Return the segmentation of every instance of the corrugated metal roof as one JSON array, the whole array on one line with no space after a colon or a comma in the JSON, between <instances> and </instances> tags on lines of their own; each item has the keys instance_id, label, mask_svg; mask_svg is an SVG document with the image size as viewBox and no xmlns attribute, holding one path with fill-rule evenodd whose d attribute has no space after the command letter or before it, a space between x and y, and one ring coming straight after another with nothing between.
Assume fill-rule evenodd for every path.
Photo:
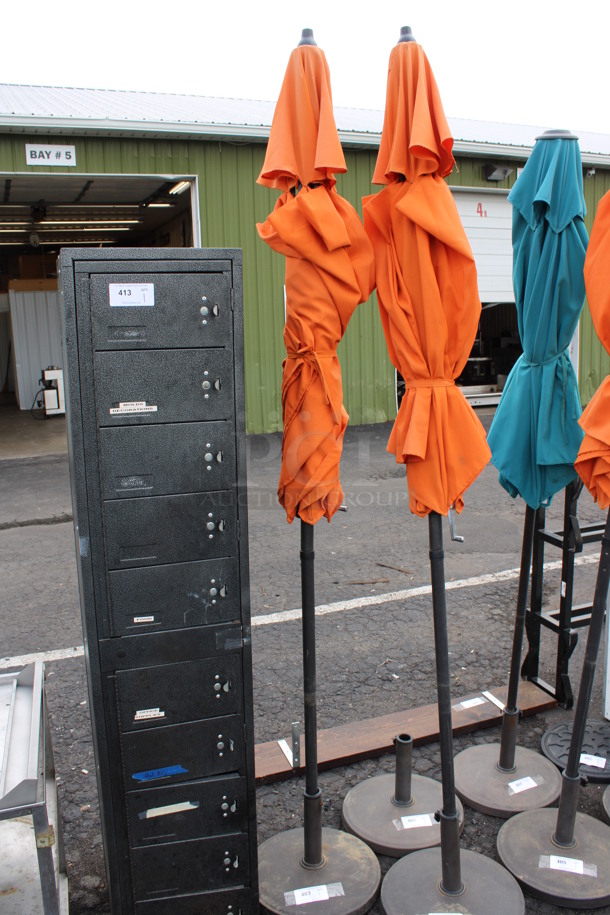
<instances>
[{"instance_id":1,"label":"corrugated metal roof","mask_svg":"<svg viewBox=\"0 0 610 915\"><path fill-rule=\"evenodd\" d=\"M276 102L268 101L131 91L0 84L0 130L24 133L63 131L124 136L146 135L221 136L237 139L267 139ZM538 135L548 128L568 125L530 126L453 118L449 117L456 153L520 157L532 148ZM383 111L336 107L335 117L342 142L352 145L378 146L383 123ZM610 135L579 132L581 152L585 163L610 165Z\"/></svg>"}]
</instances>

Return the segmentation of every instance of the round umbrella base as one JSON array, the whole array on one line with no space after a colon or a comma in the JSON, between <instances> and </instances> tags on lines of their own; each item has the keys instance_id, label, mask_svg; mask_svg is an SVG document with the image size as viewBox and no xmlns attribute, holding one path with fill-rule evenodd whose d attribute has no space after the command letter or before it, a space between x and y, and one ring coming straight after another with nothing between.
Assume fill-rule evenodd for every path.
<instances>
[{"instance_id":1,"label":"round umbrella base","mask_svg":"<svg viewBox=\"0 0 610 915\"><path fill-rule=\"evenodd\" d=\"M391 867L383 881L381 892L382 909L385 915L420 915L424 913L493 913L497 915L524 915L525 903L522 891L513 876L496 862L479 854L466 850L460 852L461 877L463 886L461 894L447 894L441 888L442 866L440 849L426 849L402 858Z\"/></svg>"},{"instance_id":2,"label":"round umbrella base","mask_svg":"<svg viewBox=\"0 0 610 915\"><path fill-rule=\"evenodd\" d=\"M602 797L602 804L606 818L610 823L610 784L605 790Z\"/></svg>"},{"instance_id":3,"label":"round umbrella base","mask_svg":"<svg viewBox=\"0 0 610 915\"><path fill-rule=\"evenodd\" d=\"M317 868L309 868L302 864L304 849L304 829L298 828L278 834L261 844L258 850L260 894L261 907L267 912L294 915L295 907L306 903L307 915L362 915L371 908L377 896L381 878L380 865L373 851L357 838L332 828L322 828L322 846L323 864Z\"/></svg>"},{"instance_id":4,"label":"round umbrella base","mask_svg":"<svg viewBox=\"0 0 610 915\"><path fill-rule=\"evenodd\" d=\"M442 785L434 779L411 774L411 789L412 803L408 806L396 805L392 800L395 789L396 779L394 775L388 774L370 778L351 789L345 798L343 806L343 824L347 830L366 842L375 852L394 857L400 857L410 852L440 844L440 824L433 815L443 806ZM462 804L457 802L460 834L463 829L464 817Z\"/></svg>"},{"instance_id":5,"label":"round umbrella base","mask_svg":"<svg viewBox=\"0 0 610 915\"><path fill-rule=\"evenodd\" d=\"M581 752L594 758L597 765L580 762L579 766L580 774L587 777L590 782L606 783L610 781L610 722L596 720L587 722ZM541 740L541 748L544 755L563 771L567 763L573 728L573 720L559 725L545 732Z\"/></svg>"},{"instance_id":6,"label":"round umbrella base","mask_svg":"<svg viewBox=\"0 0 610 915\"><path fill-rule=\"evenodd\" d=\"M521 747L515 749L515 769L511 772L504 772L498 768L500 744L486 744L471 747L458 754L454 760L456 792L464 803L477 810L495 816L507 818L517 813L550 805L558 798L561 790L561 776L555 766L537 752Z\"/></svg>"},{"instance_id":7,"label":"round umbrella base","mask_svg":"<svg viewBox=\"0 0 610 915\"><path fill-rule=\"evenodd\" d=\"M528 892L544 900L563 906L586 908L599 908L610 903L610 828L596 819L580 813L575 814L574 845L570 847L560 846L553 842L558 813L556 808L524 812L503 824L497 836L497 851L502 862Z\"/></svg>"}]
</instances>

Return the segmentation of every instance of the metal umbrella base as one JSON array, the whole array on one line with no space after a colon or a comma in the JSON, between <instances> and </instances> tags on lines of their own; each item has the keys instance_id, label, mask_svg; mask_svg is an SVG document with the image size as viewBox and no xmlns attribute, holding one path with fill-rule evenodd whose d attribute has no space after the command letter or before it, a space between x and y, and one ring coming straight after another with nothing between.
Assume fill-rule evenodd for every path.
<instances>
[{"instance_id":1,"label":"metal umbrella base","mask_svg":"<svg viewBox=\"0 0 610 915\"><path fill-rule=\"evenodd\" d=\"M434 815L442 807L442 785L435 780L412 774L412 792L411 803L406 806L396 804L394 792L395 778L389 774L370 778L351 789L344 800L343 811L343 822L346 829L366 842L375 852L393 857L400 857L413 851L439 845L441 840L440 823ZM464 814L462 805L458 803L459 833L463 830Z\"/></svg>"},{"instance_id":2,"label":"metal umbrella base","mask_svg":"<svg viewBox=\"0 0 610 915\"><path fill-rule=\"evenodd\" d=\"M610 828L598 820L576 812L573 846L558 845L554 840L557 823L557 809L548 808L543 810L523 812L505 823L498 832L497 847L500 860L514 875L522 886L533 895L561 906L588 908L599 908L610 903Z\"/></svg>"},{"instance_id":3,"label":"metal umbrella base","mask_svg":"<svg viewBox=\"0 0 610 915\"><path fill-rule=\"evenodd\" d=\"M402 858L391 867L382 883L381 896L382 911L387 915L421 915L425 913L493 913L497 915L524 915L525 905L523 894L515 878L495 861L468 850L462 850L460 855L462 890L458 893L448 893L443 890L439 876L441 872L441 849L424 849Z\"/></svg>"},{"instance_id":4,"label":"metal umbrella base","mask_svg":"<svg viewBox=\"0 0 610 915\"><path fill-rule=\"evenodd\" d=\"M506 818L520 812L548 806L558 798L561 790L561 776L556 767L547 759L537 752L521 747L515 747L515 767L510 771L502 770L499 765L500 746L496 743L469 747L456 756L454 762L456 791L464 803L478 811L495 816Z\"/></svg>"},{"instance_id":5,"label":"metal umbrella base","mask_svg":"<svg viewBox=\"0 0 610 915\"><path fill-rule=\"evenodd\" d=\"M582 751L589 759L580 759L579 766L580 773L592 782L610 782L610 721L589 720L586 725L582 745ZM552 762L561 769L566 766L572 737L573 721L562 723L546 731L541 740L541 748L544 755Z\"/></svg>"},{"instance_id":6,"label":"metal umbrella base","mask_svg":"<svg viewBox=\"0 0 610 915\"><path fill-rule=\"evenodd\" d=\"M280 833L261 844L258 851L261 906L265 912L292 915L305 903L308 915L360 915L367 912L376 900L381 878L380 865L373 851L356 837L335 829L324 827L322 831L322 864L314 868L303 865L304 830L299 828Z\"/></svg>"},{"instance_id":7,"label":"metal umbrella base","mask_svg":"<svg viewBox=\"0 0 610 915\"><path fill-rule=\"evenodd\" d=\"M608 821L610 821L610 785L606 787L606 788L602 797L602 804L605 816Z\"/></svg>"},{"instance_id":8,"label":"metal umbrella base","mask_svg":"<svg viewBox=\"0 0 610 915\"><path fill-rule=\"evenodd\" d=\"M561 905L597 908L610 903L610 828L598 820L577 812L580 778L579 763L590 702L605 610L610 582L610 515L609 511L603 538L588 636L567 764L562 775L562 789L558 808L523 812L505 823L498 833L497 846L500 859L522 884L533 894Z\"/></svg>"}]
</instances>

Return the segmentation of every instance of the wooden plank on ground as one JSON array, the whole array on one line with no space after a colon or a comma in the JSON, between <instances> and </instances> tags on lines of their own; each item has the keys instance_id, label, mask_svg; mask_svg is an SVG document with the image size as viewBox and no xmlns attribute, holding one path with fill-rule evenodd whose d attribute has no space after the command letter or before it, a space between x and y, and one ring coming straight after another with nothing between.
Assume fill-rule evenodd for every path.
<instances>
[{"instance_id":1,"label":"wooden plank on ground","mask_svg":"<svg viewBox=\"0 0 610 915\"><path fill-rule=\"evenodd\" d=\"M318 736L318 769L325 770L393 751L393 739L398 734L412 735L415 745L439 740L437 704L433 704L319 731ZM480 729L501 724L502 709L479 693L473 693L463 697L452 699L452 719L454 736ZM255 775L257 783L267 783L286 779L304 773L305 757L304 738L301 734L301 767L294 770L276 740L255 746ZM519 686L518 707L525 717L553 709L557 706L556 700L530 681L521 681ZM501 704L506 700L507 687L499 687L488 690ZM287 735L288 745L291 738Z\"/></svg>"}]
</instances>

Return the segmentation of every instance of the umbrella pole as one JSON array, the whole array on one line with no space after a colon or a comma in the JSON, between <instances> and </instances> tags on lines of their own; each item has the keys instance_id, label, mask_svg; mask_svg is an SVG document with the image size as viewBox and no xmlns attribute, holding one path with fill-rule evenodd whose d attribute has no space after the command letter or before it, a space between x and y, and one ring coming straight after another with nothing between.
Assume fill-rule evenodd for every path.
<instances>
[{"instance_id":1,"label":"umbrella pole","mask_svg":"<svg viewBox=\"0 0 610 915\"><path fill-rule=\"evenodd\" d=\"M594 678L610 581L610 512L609 512L602 541L599 566L586 648L576 709L574 716L572 734L566 767L562 775L562 785L554 841L559 845L568 847L573 845L580 777L579 767L593 685Z\"/></svg>"},{"instance_id":2,"label":"umbrella pole","mask_svg":"<svg viewBox=\"0 0 610 915\"><path fill-rule=\"evenodd\" d=\"M514 772L519 713L517 702L522 648L525 624L536 510L526 504L520 571L517 601L507 699L503 714L499 759L498 766L501 771Z\"/></svg>"},{"instance_id":3,"label":"umbrella pole","mask_svg":"<svg viewBox=\"0 0 610 915\"><path fill-rule=\"evenodd\" d=\"M449 910L467 912L494 912L498 915L525 915L525 904L523 895L515 878L494 861L469 850L460 853L458 816L456 798L452 732L445 573L441 515L432 511L429 515L429 537L437 683L437 696L441 763L443 808L440 812L440 832L441 880L438 879L438 849L427 848L406 855L390 868L384 879L381 892L382 909L385 915L419 915L423 912L445 912Z\"/></svg>"},{"instance_id":4,"label":"umbrella pole","mask_svg":"<svg viewBox=\"0 0 610 915\"><path fill-rule=\"evenodd\" d=\"M520 713L517 704L520 673L520 663L524 633L536 517L537 511L526 504L517 600L507 698L503 710L500 744L484 744L468 747L456 756L454 763L456 790L461 800L476 809L494 816L509 817L524 810L544 807L556 801L561 789L561 778L556 766L537 752L528 748L517 746L517 733Z\"/></svg>"},{"instance_id":5,"label":"umbrella pole","mask_svg":"<svg viewBox=\"0 0 610 915\"><path fill-rule=\"evenodd\" d=\"M429 532L431 576L437 679L437 693L443 803L440 820L442 869L441 889L446 894L459 894L463 889L461 875L459 838L459 821L456 800L453 761L453 744L448 649L448 632L446 610L446 598L441 515L432 511L429 516Z\"/></svg>"},{"instance_id":6,"label":"umbrella pole","mask_svg":"<svg viewBox=\"0 0 610 915\"><path fill-rule=\"evenodd\" d=\"M294 907L305 902L309 915L364 915L371 907L378 893L381 876L380 865L372 849L358 838L340 830L322 826L322 809L321 790L318 784L316 687L314 565L314 526L301 520L301 552L302 618L305 742L304 826L280 833L263 842L258 849L260 900L262 910L273 915L293 915Z\"/></svg>"},{"instance_id":7,"label":"umbrella pole","mask_svg":"<svg viewBox=\"0 0 610 915\"><path fill-rule=\"evenodd\" d=\"M301 547L302 623L304 698L305 751L304 830L304 853L302 861L303 865L310 868L320 867L324 862L322 852L322 828L321 815L322 809L321 790L318 784L317 731L316 641L315 636L314 525L301 520Z\"/></svg>"}]
</instances>

